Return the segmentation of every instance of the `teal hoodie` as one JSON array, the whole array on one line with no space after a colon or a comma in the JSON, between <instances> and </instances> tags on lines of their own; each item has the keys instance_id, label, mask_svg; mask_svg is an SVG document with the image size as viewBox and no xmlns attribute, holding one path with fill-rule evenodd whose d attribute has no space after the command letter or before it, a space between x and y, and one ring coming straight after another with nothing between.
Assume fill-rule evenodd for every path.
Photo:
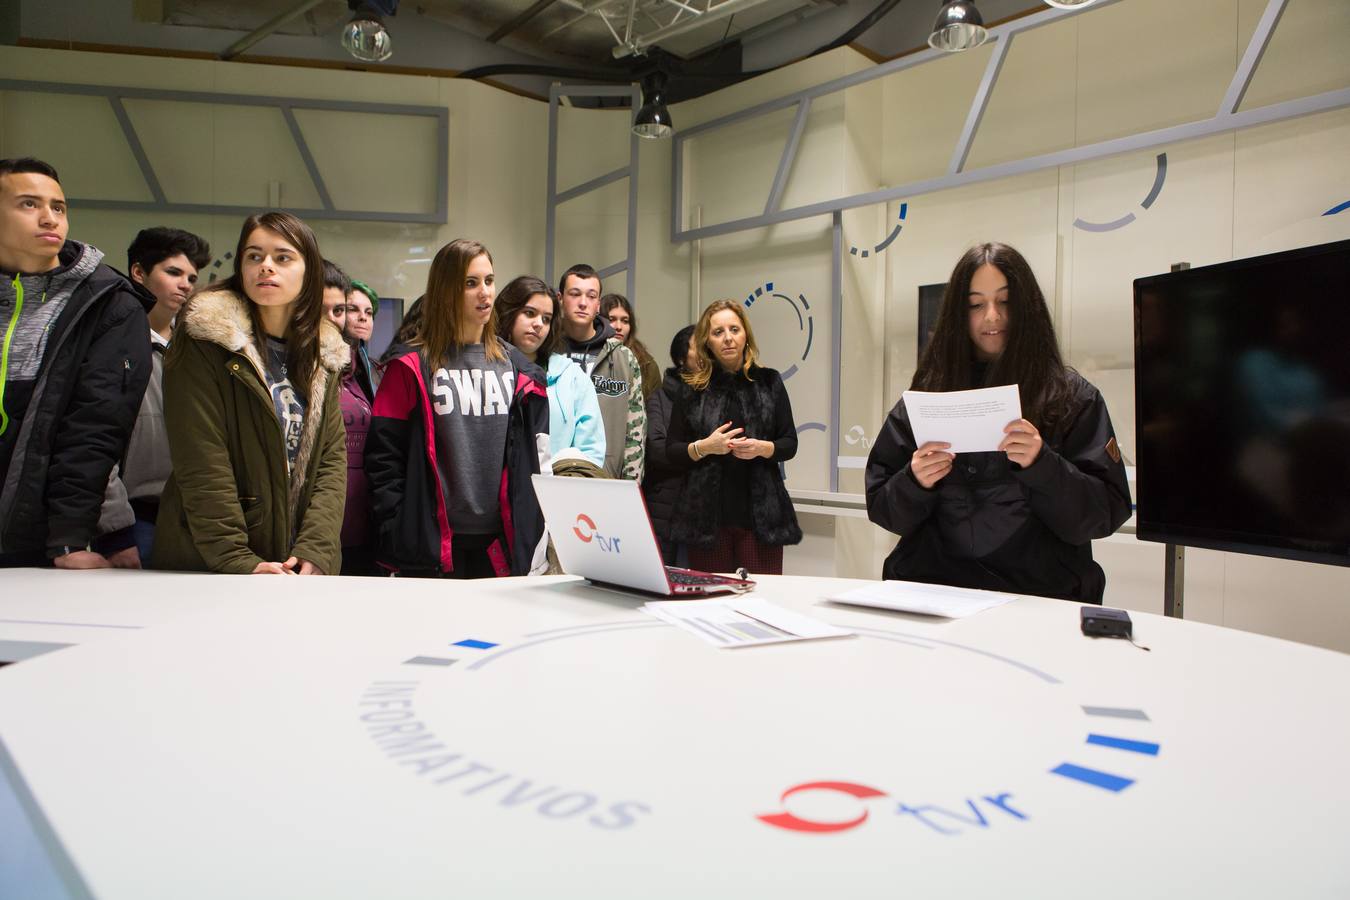
<instances>
[{"instance_id":1,"label":"teal hoodie","mask_svg":"<svg viewBox=\"0 0 1350 900\"><path fill-rule=\"evenodd\" d=\"M598 466L605 466L606 440L599 402L592 381L577 364L562 354L551 354L547 368L547 388L550 418L550 452L554 457L563 450L574 447Z\"/></svg>"}]
</instances>

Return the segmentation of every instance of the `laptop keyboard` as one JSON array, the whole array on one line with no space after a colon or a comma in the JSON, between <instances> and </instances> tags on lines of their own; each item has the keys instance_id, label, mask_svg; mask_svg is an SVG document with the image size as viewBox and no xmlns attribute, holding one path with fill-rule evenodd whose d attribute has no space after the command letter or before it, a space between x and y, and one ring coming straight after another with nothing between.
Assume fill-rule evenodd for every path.
<instances>
[{"instance_id":1,"label":"laptop keyboard","mask_svg":"<svg viewBox=\"0 0 1350 900\"><path fill-rule=\"evenodd\" d=\"M667 568L667 574L671 583L681 585L714 585L725 584L737 580L720 575L695 573L684 570Z\"/></svg>"}]
</instances>

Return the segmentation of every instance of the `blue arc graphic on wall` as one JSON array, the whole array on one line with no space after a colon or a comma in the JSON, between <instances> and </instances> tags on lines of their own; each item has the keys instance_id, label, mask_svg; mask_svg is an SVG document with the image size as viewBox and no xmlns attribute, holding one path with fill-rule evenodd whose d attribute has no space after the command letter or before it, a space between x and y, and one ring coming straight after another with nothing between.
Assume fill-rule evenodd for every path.
<instances>
[{"instance_id":1,"label":"blue arc graphic on wall","mask_svg":"<svg viewBox=\"0 0 1350 900\"><path fill-rule=\"evenodd\" d=\"M878 254L886 250L899 235L903 227L903 223L907 215L907 203L901 203L898 215L898 222L884 240L874 246L870 251L856 246L850 246L850 255L859 256L866 259L869 255Z\"/></svg>"},{"instance_id":2,"label":"blue arc graphic on wall","mask_svg":"<svg viewBox=\"0 0 1350 900\"><path fill-rule=\"evenodd\" d=\"M1135 212L1127 212L1126 214L1112 221L1097 223L1078 218L1073 223L1074 227L1089 232L1106 232L1119 229L1135 221L1136 217ZM1167 172L1167 156L1165 152L1157 155L1155 180L1146 197L1141 201L1140 206L1147 211L1157 199L1163 187Z\"/></svg>"},{"instance_id":3,"label":"blue arc graphic on wall","mask_svg":"<svg viewBox=\"0 0 1350 900\"><path fill-rule=\"evenodd\" d=\"M1322 214L1324 216L1330 216L1338 214L1350 208L1350 200L1333 207Z\"/></svg>"},{"instance_id":4,"label":"blue arc graphic on wall","mask_svg":"<svg viewBox=\"0 0 1350 900\"><path fill-rule=\"evenodd\" d=\"M814 332L814 323L808 299L800 292L795 300L789 295L774 291L774 282L767 282L749 294L744 304L747 312L760 300L773 298L780 299L788 304L796 315L800 330L806 335L801 361L806 361L812 347ZM784 382L798 371L798 366L794 363L780 374Z\"/></svg>"}]
</instances>

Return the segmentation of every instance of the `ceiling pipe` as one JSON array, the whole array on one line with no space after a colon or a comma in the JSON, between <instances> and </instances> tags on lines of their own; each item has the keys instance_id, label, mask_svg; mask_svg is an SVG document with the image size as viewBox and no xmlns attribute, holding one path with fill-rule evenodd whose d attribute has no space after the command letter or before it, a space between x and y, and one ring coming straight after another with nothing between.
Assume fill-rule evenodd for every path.
<instances>
[{"instance_id":1,"label":"ceiling pipe","mask_svg":"<svg viewBox=\"0 0 1350 900\"><path fill-rule=\"evenodd\" d=\"M223 60L231 60L268 36L287 23L322 3L325 0L302 0L291 9L278 15L230 46L218 57Z\"/></svg>"}]
</instances>

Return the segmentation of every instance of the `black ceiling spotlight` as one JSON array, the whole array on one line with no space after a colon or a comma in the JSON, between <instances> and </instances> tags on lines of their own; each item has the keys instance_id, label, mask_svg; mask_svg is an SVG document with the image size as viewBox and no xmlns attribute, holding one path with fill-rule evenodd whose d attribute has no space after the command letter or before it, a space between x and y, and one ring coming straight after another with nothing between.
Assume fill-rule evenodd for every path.
<instances>
[{"instance_id":1,"label":"black ceiling spotlight","mask_svg":"<svg viewBox=\"0 0 1350 900\"><path fill-rule=\"evenodd\" d=\"M927 43L935 49L948 52L957 52L971 49L984 43L988 37L988 31L984 26L982 17L975 5L974 0L949 0L943 4Z\"/></svg>"},{"instance_id":2,"label":"black ceiling spotlight","mask_svg":"<svg viewBox=\"0 0 1350 900\"><path fill-rule=\"evenodd\" d=\"M353 18L343 27L342 44L353 57L362 61L379 62L386 60L392 55L392 40L380 16L395 16L399 0L348 0L349 9L354 12Z\"/></svg>"},{"instance_id":3,"label":"black ceiling spotlight","mask_svg":"<svg viewBox=\"0 0 1350 900\"><path fill-rule=\"evenodd\" d=\"M643 103L634 120L632 130L637 136L648 139L660 139L670 137L674 132L673 122L667 108L664 93L668 78L666 73L658 70L645 75L642 79L641 84Z\"/></svg>"}]
</instances>

